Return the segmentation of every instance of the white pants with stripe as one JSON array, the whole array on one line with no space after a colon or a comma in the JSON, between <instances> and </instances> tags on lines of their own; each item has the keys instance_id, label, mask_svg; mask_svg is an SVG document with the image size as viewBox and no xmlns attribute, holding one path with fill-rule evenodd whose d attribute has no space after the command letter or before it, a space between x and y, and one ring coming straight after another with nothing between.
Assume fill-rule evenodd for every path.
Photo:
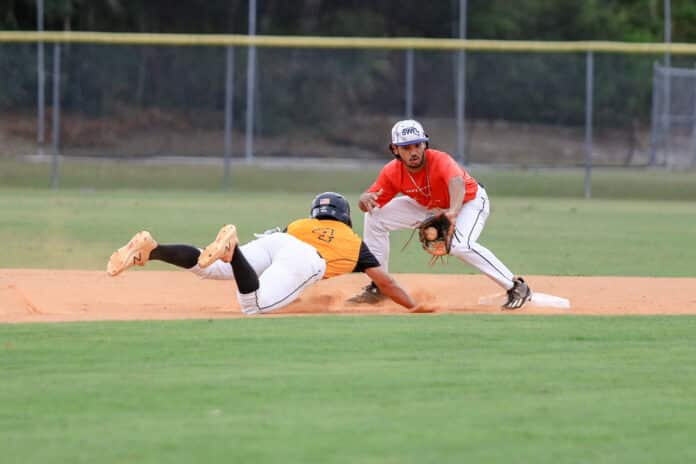
<instances>
[{"instance_id":1,"label":"white pants with stripe","mask_svg":"<svg viewBox=\"0 0 696 464\"><path fill-rule=\"evenodd\" d=\"M246 294L236 293L242 310L246 314L266 313L286 306L295 300L305 288L322 279L326 268L326 262L320 257L315 248L285 233L273 233L259 238L241 246L240 250L259 277L259 290ZM234 280L231 264L218 260L203 270L197 265L188 270L205 279L224 280Z\"/></svg>"},{"instance_id":2,"label":"white pants with stripe","mask_svg":"<svg viewBox=\"0 0 696 464\"><path fill-rule=\"evenodd\" d=\"M496 282L507 291L513 287L513 274L492 252L476 241L482 232L490 212L490 207L487 193L483 187L479 186L477 194L475 198L465 203L456 220L456 234L453 239L450 254L457 257L473 266ZM376 209L371 213L366 213L364 223L364 242L384 268L388 267L390 248L389 235L391 231L403 229L413 229L431 213L428 209L407 196L401 196L393 199L381 208Z\"/></svg>"}]
</instances>

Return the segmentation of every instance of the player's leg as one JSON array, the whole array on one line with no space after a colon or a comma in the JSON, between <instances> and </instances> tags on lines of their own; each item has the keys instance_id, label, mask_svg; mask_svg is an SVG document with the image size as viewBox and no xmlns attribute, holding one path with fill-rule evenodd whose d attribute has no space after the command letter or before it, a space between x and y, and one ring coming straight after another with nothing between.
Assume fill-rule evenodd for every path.
<instances>
[{"instance_id":1,"label":"player's leg","mask_svg":"<svg viewBox=\"0 0 696 464\"><path fill-rule=\"evenodd\" d=\"M203 250L198 253L205 258L197 258L196 265L188 269L203 279L222 280L230 280L235 279L233 267L230 262L234 260L234 255L240 251L257 276L262 274L271 264L271 258L264 243L268 236L264 236L239 247L237 240L236 227L233 232L230 225L225 225L220 230L215 240Z\"/></svg>"},{"instance_id":2,"label":"player's leg","mask_svg":"<svg viewBox=\"0 0 696 464\"><path fill-rule=\"evenodd\" d=\"M479 186L479 191L474 199L466 203L457 218L455 235L452 241L451 254L467 262L495 281L507 290L513 287L513 273L489 250L476 241L482 232L490 212L489 201L485 189Z\"/></svg>"},{"instance_id":3,"label":"player's leg","mask_svg":"<svg viewBox=\"0 0 696 464\"><path fill-rule=\"evenodd\" d=\"M490 203L484 187L480 187L475 199L465 204L456 221L456 233L453 239L450 254L458 257L476 268L496 282L508 292L508 300L503 307L507 309L515 309L520 307L531 298L531 291L523 279L514 277L513 273L492 252L477 241L482 232L490 212Z\"/></svg>"},{"instance_id":4,"label":"player's leg","mask_svg":"<svg viewBox=\"0 0 696 464\"><path fill-rule=\"evenodd\" d=\"M149 261L156 260L189 270L202 278L218 280L234 280L233 270L229 262L217 259L206 268L202 268L197 264L202 250L191 245L179 244L158 244L147 231L141 231L134 235L128 243L113 253L107 266L107 272L114 277L133 265L138 265L142 266ZM255 240L239 248L245 251L246 257L257 274L261 274L271 263L267 252ZM214 244L220 240L232 240L236 243L236 233L231 236L219 233Z\"/></svg>"},{"instance_id":5,"label":"player's leg","mask_svg":"<svg viewBox=\"0 0 696 464\"><path fill-rule=\"evenodd\" d=\"M272 263L259 277L257 288L250 291L250 287L244 287L238 280L238 298L242 311L248 315L260 313L266 313L286 306L298 298L303 290L323 277L327 265L314 248L286 234L272 234L263 243L271 257ZM235 279L241 277L245 271L248 275L250 266L245 270L235 268Z\"/></svg>"},{"instance_id":6,"label":"player's leg","mask_svg":"<svg viewBox=\"0 0 696 464\"><path fill-rule=\"evenodd\" d=\"M389 236L391 231L409 228L413 229L428 216L428 210L409 197L403 196L393 199L382 207L365 214L363 238L364 242L380 263L386 272L388 269L388 265L390 250Z\"/></svg>"},{"instance_id":7,"label":"player's leg","mask_svg":"<svg viewBox=\"0 0 696 464\"><path fill-rule=\"evenodd\" d=\"M107 272L114 277L133 265L143 266L150 261L160 261L189 270L203 278L210 279L228 280L233 279L232 270L229 264L219 261L205 269L201 269L198 265L198 259L202 250L194 246L182 244L158 244L147 231L143 231L135 235L128 243L112 254L107 267Z\"/></svg>"},{"instance_id":8,"label":"player's leg","mask_svg":"<svg viewBox=\"0 0 696 464\"><path fill-rule=\"evenodd\" d=\"M391 231L409 228L415 228L429 214L427 209L409 197L404 196L395 198L382 207L365 214L363 238L364 242L386 271L388 271L390 248L389 236ZM379 289L373 281L361 290L361 292L350 298L347 302L359 304L375 304L387 298Z\"/></svg>"}]
</instances>

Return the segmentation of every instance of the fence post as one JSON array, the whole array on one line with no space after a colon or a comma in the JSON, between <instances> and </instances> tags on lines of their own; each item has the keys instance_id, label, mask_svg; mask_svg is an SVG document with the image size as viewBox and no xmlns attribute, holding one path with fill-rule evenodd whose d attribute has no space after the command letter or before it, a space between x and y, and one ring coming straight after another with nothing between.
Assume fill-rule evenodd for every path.
<instances>
[{"instance_id":1,"label":"fence post","mask_svg":"<svg viewBox=\"0 0 696 464\"><path fill-rule=\"evenodd\" d=\"M37 109L38 117L37 132L38 154L44 155L45 131L45 65L44 42L40 40L37 44ZM36 0L37 12L37 31L42 32L44 29L44 4L43 0Z\"/></svg>"},{"instance_id":2,"label":"fence post","mask_svg":"<svg viewBox=\"0 0 696 464\"><path fill-rule=\"evenodd\" d=\"M465 164L468 162L468 158L465 147L466 143L465 109L466 101L465 72L466 74L466 52L460 49L457 53L457 73L456 91L457 144L457 158L460 163ZM462 40L466 39L467 0L460 0L459 7L459 38Z\"/></svg>"},{"instance_id":3,"label":"fence post","mask_svg":"<svg viewBox=\"0 0 696 464\"><path fill-rule=\"evenodd\" d=\"M694 64L694 73L692 77L693 84L692 85L693 98L692 115L692 153L691 166L692 168L696 166L696 64Z\"/></svg>"},{"instance_id":4,"label":"fence post","mask_svg":"<svg viewBox=\"0 0 696 464\"><path fill-rule=\"evenodd\" d=\"M586 99L585 130L585 149L586 153L585 168L584 191L585 198L590 199L592 192L591 178L593 149L593 93L594 55L593 51L586 52Z\"/></svg>"},{"instance_id":5,"label":"fence post","mask_svg":"<svg viewBox=\"0 0 696 464\"><path fill-rule=\"evenodd\" d=\"M653 68L652 93L651 124L651 132L650 155L649 166L654 166L657 160L658 140L659 128L661 123L658 119L660 118L660 113L658 109L660 86L659 64L654 61Z\"/></svg>"},{"instance_id":6,"label":"fence post","mask_svg":"<svg viewBox=\"0 0 696 464\"><path fill-rule=\"evenodd\" d=\"M665 166L669 166L671 155L671 138L669 134L671 131L671 88L671 54L668 48L664 55L664 63L666 74L666 78L664 88L664 118L663 135L662 133ZM663 4L664 12L664 43L670 46L672 39L671 3L671 0L664 0Z\"/></svg>"},{"instance_id":7,"label":"fence post","mask_svg":"<svg viewBox=\"0 0 696 464\"><path fill-rule=\"evenodd\" d=\"M251 163L254 157L253 152L254 109L255 87L256 48L252 45L248 47L247 78L246 98L247 100L246 123L245 158L247 163ZM249 35L252 36L256 34L256 0L249 0L249 14L248 18L249 26Z\"/></svg>"},{"instance_id":8,"label":"fence post","mask_svg":"<svg viewBox=\"0 0 696 464\"><path fill-rule=\"evenodd\" d=\"M224 135L224 172L223 187L228 189L231 187L230 168L232 145L233 109L234 88L233 84L234 74L234 47L228 46L226 49L226 64L225 87L225 112Z\"/></svg>"},{"instance_id":9,"label":"fence post","mask_svg":"<svg viewBox=\"0 0 696 464\"><path fill-rule=\"evenodd\" d=\"M406 52L406 72L405 95L405 115L407 119L413 118L413 101L414 79L414 50L409 48Z\"/></svg>"},{"instance_id":10,"label":"fence post","mask_svg":"<svg viewBox=\"0 0 696 464\"><path fill-rule=\"evenodd\" d=\"M59 163L60 141L60 115L61 111L60 104L60 76L61 64L60 60L61 54L61 48L60 43L55 43L53 57L53 86L52 131L52 142L53 148L51 170L51 185L53 189L57 189L59 184Z\"/></svg>"}]
</instances>

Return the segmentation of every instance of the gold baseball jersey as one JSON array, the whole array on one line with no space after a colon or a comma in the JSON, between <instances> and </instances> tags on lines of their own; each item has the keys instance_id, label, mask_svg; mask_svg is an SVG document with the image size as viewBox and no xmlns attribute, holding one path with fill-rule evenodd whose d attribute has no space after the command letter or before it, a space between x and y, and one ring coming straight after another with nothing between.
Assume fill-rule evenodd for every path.
<instances>
[{"instance_id":1,"label":"gold baseball jersey","mask_svg":"<svg viewBox=\"0 0 696 464\"><path fill-rule=\"evenodd\" d=\"M362 240L350 227L340 221L323 219L312 219L308 218L294 221L287 226L287 233L315 248L327 263L324 279L353 272L359 259Z\"/></svg>"}]
</instances>

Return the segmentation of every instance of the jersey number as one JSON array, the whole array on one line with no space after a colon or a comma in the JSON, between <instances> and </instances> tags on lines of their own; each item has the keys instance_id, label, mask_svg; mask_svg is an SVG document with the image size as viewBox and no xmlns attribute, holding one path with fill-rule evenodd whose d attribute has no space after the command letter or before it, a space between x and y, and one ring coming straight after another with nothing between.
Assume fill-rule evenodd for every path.
<instances>
[{"instance_id":1,"label":"jersey number","mask_svg":"<svg viewBox=\"0 0 696 464\"><path fill-rule=\"evenodd\" d=\"M325 242L330 243L334 238L335 230L332 228L318 228L311 231L316 234L318 239Z\"/></svg>"}]
</instances>

